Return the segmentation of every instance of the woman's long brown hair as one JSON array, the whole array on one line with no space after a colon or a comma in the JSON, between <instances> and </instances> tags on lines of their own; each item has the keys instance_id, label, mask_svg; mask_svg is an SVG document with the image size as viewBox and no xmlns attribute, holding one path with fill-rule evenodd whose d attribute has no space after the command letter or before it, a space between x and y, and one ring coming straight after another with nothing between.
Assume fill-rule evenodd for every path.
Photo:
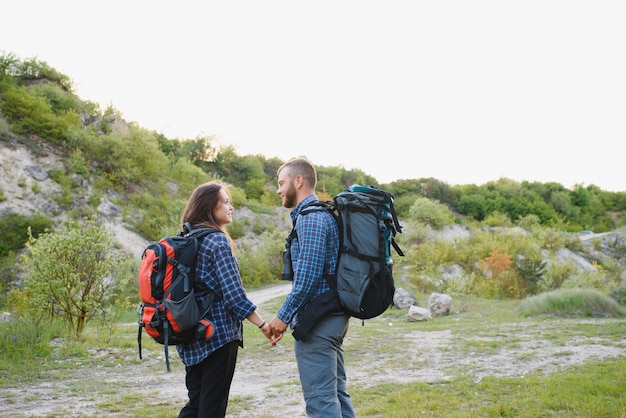
<instances>
[{"instance_id":1,"label":"woman's long brown hair","mask_svg":"<svg viewBox=\"0 0 626 418\"><path fill-rule=\"evenodd\" d=\"M230 185L216 181L209 181L198 186L192 193L181 216L181 222L184 229L187 222L195 229L208 227L217 229L224 233L228 238L232 248L234 252L237 246L228 233L225 227L217 222L214 216L214 210L221 202L220 190L225 189L227 193Z\"/></svg>"}]
</instances>

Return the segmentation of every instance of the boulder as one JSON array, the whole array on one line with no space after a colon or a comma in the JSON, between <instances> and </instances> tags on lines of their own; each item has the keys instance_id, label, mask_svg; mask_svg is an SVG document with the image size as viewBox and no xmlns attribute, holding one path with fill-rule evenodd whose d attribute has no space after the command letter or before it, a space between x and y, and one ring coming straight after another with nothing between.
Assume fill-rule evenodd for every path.
<instances>
[{"instance_id":1,"label":"boulder","mask_svg":"<svg viewBox=\"0 0 626 418\"><path fill-rule=\"evenodd\" d=\"M427 321L431 319L431 313L429 309L424 308L413 305L409 307L409 311L407 315L408 321L411 322L423 321Z\"/></svg>"},{"instance_id":2,"label":"boulder","mask_svg":"<svg viewBox=\"0 0 626 418\"><path fill-rule=\"evenodd\" d=\"M417 300L414 295L413 295L405 289L398 287L395 291L393 298L393 302L395 307L402 309L407 309L411 306L416 304Z\"/></svg>"},{"instance_id":3,"label":"boulder","mask_svg":"<svg viewBox=\"0 0 626 418\"><path fill-rule=\"evenodd\" d=\"M440 316L449 314L451 309L451 297L446 294L432 293L429 299L429 309L433 316Z\"/></svg>"}]
</instances>

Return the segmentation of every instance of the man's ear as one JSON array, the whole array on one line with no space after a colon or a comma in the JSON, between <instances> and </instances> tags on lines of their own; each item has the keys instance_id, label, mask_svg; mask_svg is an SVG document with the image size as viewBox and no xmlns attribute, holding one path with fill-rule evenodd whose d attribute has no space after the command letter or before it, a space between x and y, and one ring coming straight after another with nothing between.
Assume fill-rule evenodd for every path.
<instances>
[{"instance_id":1,"label":"man's ear","mask_svg":"<svg viewBox=\"0 0 626 418\"><path fill-rule=\"evenodd\" d=\"M301 175L297 175L295 179L295 184L297 189L301 189L304 185L304 180L302 176Z\"/></svg>"}]
</instances>

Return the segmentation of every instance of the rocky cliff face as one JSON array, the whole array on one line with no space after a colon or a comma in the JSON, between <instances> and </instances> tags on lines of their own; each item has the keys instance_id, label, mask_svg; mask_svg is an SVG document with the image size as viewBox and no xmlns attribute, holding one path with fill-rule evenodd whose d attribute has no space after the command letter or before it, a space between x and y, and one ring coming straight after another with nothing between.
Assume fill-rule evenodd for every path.
<instances>
[{"instance_id":1,"label":"rocky cliff face","mask_svg":"<svg viewBox=\"0 0 626 418\"><path fill-rule=\"evenodd\" d=\"M64 157L60 151L45 143L38 143L36 154L26 144L16 141L0 141L0 190L2 198L0 202L0 213L14 213L26 216L32 216L39 213L51 216L54 220L59 222L66 219L66 210L57 202L62 191L60 185L50 178L50 172L63 168ZM125 228L119 209L104 196L98 209L98 213L104 221L106 228L114 235L116 240L124 251L132 255L140 256L148 241ZM91 192L89 180L75 175L72 180L79 191L75 205L84 204Z\"/></svg>"},{"instance_id":2,"label":"rocky cliff face","mask_svg":"<svg viewBox=\"0 0 626 418\"><path fill-rule=\"evenodd\" d=\"M27 216L43 213L60 222L66 219L66 210L58 202L62 189L50 176L50 172L63 168L64 156L60 150L43 141L31 147L15 139L0 141L0 213L15 213ZM558 254L562 262L565 257L580 270L592 270L596 268L596 263L603 262L610 258L622 266L626 265L626 232L612 232L601 234L587 234L578 236L582 244L580 252L573 252L567 249L561 249ZM149 241L127 229L121 215L121 211L106 195L101 198L97 211L105 226L114 236L123 251L138 258ZM276 215L258 215L244 207L236 210L236 219L242 221L248 219L252 225L262 217L264 222L272 222L278 228L287 232L291 226L287 210L283 208L276 208ZM72 180L77 191L73 205L85 205L92 191L89 179L74 175ZM467 228L456 225L434 232L438 239L446 240L467 238L471 232ZM245 237L238 240L238 244L254 246L259 243L259 237L248 231Z\"/></svg>"},{"instance_id":3,"label":"rocky cliff face","mask_svg":"<svg viewBox=\"0 0 626 418\"><path fill-rule=\"evenodd\" d=\"M62 213L60 206L54 202L54 196L60 192L60 186L50 178L49 171L62 167L61 158L50 148L37 155L28 149L26 145L15 142L0 142L0 190L4 199L0 204L0 213L9 212L30 216L40 212L51 213Z\"/></svg>"},{"instance_id":4,"label":"rocky cliff face","mask_svg":"<svg viewBox=\"0 0 626 418\"><path fill-rule=\"evenodd\" d=\"M0 141L0 213L14 213L26 216L32 216L39 213L52 217L55 222L65 221L67 212L58 202L62 192L61 186L50 177L50 173L63 168L65 157L61 151L42 141L36 144L37 152L33 152L31 147L15 139L10 141ZM105 195L100 198L101 202L97 209L98 215L106 227L114 236L123 251L139 258L149 241L127 229L121 215L122 210L113 203L114 197ZM290 225L288 210L276 207L276 215L255 214L245 206L235 210L235 219L242 221L249 220L250 225L260 221L273 223L280 230L288 232ZM75 192L73 206L87 205L87 201L93 191L89 179L74 174L72 180ZM259 243L260 238L248 230L245 236L237 240L238 244L253 246Z\"/></svg>"}]
</instances>

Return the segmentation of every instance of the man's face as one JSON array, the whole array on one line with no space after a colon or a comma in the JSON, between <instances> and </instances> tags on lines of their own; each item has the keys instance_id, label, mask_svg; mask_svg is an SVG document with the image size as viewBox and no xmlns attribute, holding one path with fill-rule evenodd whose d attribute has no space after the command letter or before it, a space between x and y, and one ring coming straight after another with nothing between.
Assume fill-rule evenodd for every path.
<instances>
[{"instance_id":1,"label":"man's face","mask_svg":"<svg viewBox=\"0 0 626 418\"><path fill-rule=\"evenodd\" d=\"M278 176L278 188L277 193L281 196L282 200L282 205L286 208L292 208L296 206L296 190L293 181L284 169Z\"/></svg>"}]
</instances>

